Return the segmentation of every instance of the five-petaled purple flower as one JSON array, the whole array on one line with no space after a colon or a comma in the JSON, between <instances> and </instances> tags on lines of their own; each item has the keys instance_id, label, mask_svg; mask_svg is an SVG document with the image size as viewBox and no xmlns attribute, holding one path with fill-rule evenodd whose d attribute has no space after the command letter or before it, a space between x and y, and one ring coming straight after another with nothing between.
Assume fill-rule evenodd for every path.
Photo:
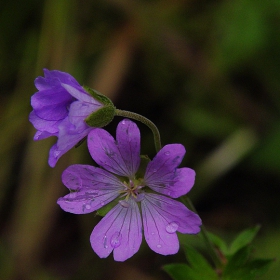
<instances>
[{"instance_id":1,"label":"five-petaled purple flower","mask_svg":"<svg viewBox=\"0 0 280 280\"><path fill-rule=\"evenodd\" d=\"M105 258L113 251L115 261L124 261L134 255L139 249L142 239L142 224L144 229L144 235L148 245L154 251L163 255L176 254L180 248L176 231L187 234L195 234L200 231L201 221L198 215L191 211L183 204L170 198L177 198L189 192L195 181L195 171L189 168L178 168L185 153L185 148L180 144L170 144L163 147L147 165L144 176L138 177L137 172L140 165L140 133L136 123L126 119L119 123L116 134L116 141L107 131L97 128L91 131L88 136L88 148L92 157L102 168L79 164L68 167L62 174L62 180L71 193L57 200L63 210L77 214L85 214L97 210L117 198L117 203L95 227L90 237L92 247L99 257Z\"/></svg>"},{"instance_id":2,"label":"five-petaled purple flower","mask_svg":"<svg viewBox=\"0 0 280 280\"><path fill-rule=\"evenodd\" d=\"M31 104L34 110L30 113L29 120L37 130L33 140L40 140L52 136L58 137L57 143L50 149L49 160L49 165L53 168L60 157L74 146L87 135L93 129L84 122L85 118L103 105L90 96L83 88L72 76L67 73L55 70L51 71L44 69L45 77L39 77L35 79L35 85L38 90L31 98Z\"/></svg>"}]
</instances>

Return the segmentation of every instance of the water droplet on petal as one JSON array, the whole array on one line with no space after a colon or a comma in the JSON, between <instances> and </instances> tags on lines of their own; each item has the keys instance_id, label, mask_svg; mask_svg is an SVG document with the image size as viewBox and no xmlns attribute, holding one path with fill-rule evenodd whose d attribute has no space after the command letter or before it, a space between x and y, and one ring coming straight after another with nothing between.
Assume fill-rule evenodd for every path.
<instances>
[{"instance_id":1,"label":"water droplet on petal","mask_svg":"<svg viewBox=\"0 0 280 280\"><path fill-rule=\"evenodd\" d=\"M126 201L124 200L120 200L119 203L120 203L122 207L127 208L129 208L130 204Z\"/></svg>"},{"instance_id":2,"label":"water droplet on petal","mask_svg":"<svg viewBox=\"0 0 280 280\"><path fill-rule=\"evenodd\" d=\"M172 222L170 223L166 226L166 230L168 233L172 233L176 232L179 226L176 222Z\"/></svg>"},{"instance_id":3,"label":"water droplet on petal","mask_svg":"<svg viewBox=\"0 0 280 280\"><path fill-rule=\"evenodd\" d=\"M61 151L54 151L54 157L57 158L61 153Z\"/></svg>"},{"instance_id":4,"label":"water droplet on petal","mask_svg":"<svg viewBox=\"0 0 280 280\"><path fill-rule=\"evenodd\" d=\"M170 153L171 152L167 151L164 153L166 156L170 155Z\"/></svg>"},{"instance_id":5,"label":"water droplet on petal","mask_svg":"<svg viewBox=\"0 0 280 280\"><path fill-rule=\"evenodd\" d=\"M113 248L116 248L120 246L121 242L122 236L120 232L116 232L112 235L110 243Z\"/></svg>"},{"instance_id":6,"label":"water droplet on petal","mask_svg":"<svg viewBox=\"0 0 280 280\"><path fill-rule=\"evenodd\" d=\"M109 248L108 247L107 242L107 236L105 235L103 239L103 244L105 249Z\"/></svg>"},{"instance_id":7,"label":"water droplet on petal","mask_svg":"<svg viewBox=\"0 0 280 280\"><path fill-rule=\"evenodd\" d=\"M102 205L100 206L104 206L105 203L103 202L99 203Z\"/></svg>"},{"instance_id":8,"label":"water droplet on petal","mask_svg":"<svg viewBox=\"0 0 280 280\"><path fill-rule=\"evenodd\" d=\"M88 211L91 207L91 205L87 204L86 203L85 207Z\"/></svg>"},{"instance_id":9,"label":"water droplet on petal","mask_svg":"<svg viewBox=\"0 0 280 280\"><path fill-rule=\"evenodd\" d=\"M155 247L159 248L163 247L159 244Z\"/></svg>"},{"instance_id":10,"label":"water droplet on petal","mask_svg":"<svg viewBox=\"0 0 280 280\"><path fill-rule=\"evenodd\" d=\"M126 121L124 120L121 121L122 124L126 124Z\"/></svg>"}]
</instances>

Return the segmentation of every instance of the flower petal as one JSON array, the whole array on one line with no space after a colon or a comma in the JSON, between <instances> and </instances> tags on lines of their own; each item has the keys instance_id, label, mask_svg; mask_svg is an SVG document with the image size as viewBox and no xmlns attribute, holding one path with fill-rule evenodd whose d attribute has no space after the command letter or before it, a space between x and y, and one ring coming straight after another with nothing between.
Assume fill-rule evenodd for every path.
<instances>
[{"instance_id":1,"label":"flower petal","mask_svg":"<svg viewBox=\"0 0 280 280\"><path fill-rule=\"evenodd\" d=\"M130 177L130 170L128 170L126 165L118 148L114 139L108 132L103 129L96 128L91 131L88 136L88 148L91 155L94 160L97 164L101 166L105 169L115 174L122 176L126 176Z\"/></svg>"},{"instance_id":2,"label":"flower petal","mask_svg":"<svg viewBox=\"0 0 280 280\"><path fill-rule=\"evenodd\" d=\"M118 144L118 148L128 171L130 176L128 177L133 177L137 171L139 167L140 163L140 132L136 124L130 120L124 119L119 123L117 127L116 138Z\"/></svg>"},{"instance_id":3,"label":"flower petal","mask_svg":"<svg viewBox=\"0 0 280 280\"><path fill-rule=\"evenodd\" d=\"M141 223L141 219L139 209L137 204L133 199L128 200L126 204L119 204L109 211L107 215L96 225L90 237L91 246L98 256L102 258L106 258L114 250L114 259L117 261L124 261L129 258L133 256L139 249L142 240Z\"/></svg>"},{"instance_id":4,"label":"flower petal","mask_svg":"<svg viewBox=\"0 0 280 280\"><path fill-rule=\"evenodd\" d=\"M86 126L85 121L84 123L85 118L102 106L90 103L87 103L79 101L75 101L70 105L69 114L69 120L74 126L75 124L75 129L78 131Z\"/></svg>"},{"instance_id":5,"label":"flower petal","mask_svg":"<svg viewBox=\"0 0 280 280\"><path fill-rule=\"evenodd\" d=\"M69 84L75 86L80 86L79 84L74 77L69 74L68 73L56 70L52 70L44 69L44 75L47 82L52 85L57 85L62 83Z\"/></svg>"},{"instance_id":6,"label":"flower petal","mask_svg":"<svg viewBox=\"0 0 280 280\"><path fill-rule=\"evenodd\" d=\"M151 194L146 193L145 196L141 202L141 206L143 219L144 231L145 238L150 248L157 253L164 255L174 254L178 252L179 248L179 244L176 232L177 231L190 234L197 234L200 230L201 221L198 215L189 210L186 206L179 202L164 196L155 194Z\"/></svg>"},{"instance_id":7,"label":"flower petal","mask_svg":"<svg viewBox=\"0 0 280 280\"><path fill-rule=\"evenodd\" d=\"M177 198L189 192L193 186L195 181L195 171L189 168L178 168L180 169L175 169L174 172L171 172L161 176L162 177L156 177L148 182L145 182L151 189L162 194L164 194L174 198Z\"/></svg>"},{"instance_id":8,"label":"flower petal","mask_svg":"<svg viewBox=\"0 0 280 280\"><path fill-rule=\"evenodd\" d=\"M78 100L81 101L97 105L101 106L101 103L100 103L87 93L81 86L77 87L74 87L74 86L62 83L61 86L71 95Z\"/></svg>"},{"instance_id":9,"label":"flower petal","mask_svg":"<svg viewBox=\"0 0 280 280\"><path fill-rule=\"evenodd\" d=\"M60 122L61 121L50 121L39 118L35 113L34 110L29 114L29 120L37 130L47 132L51 134L50 136L55 135L58 133L58 126ZM41 139L43 139L42 137Z\"/></svg>"},{"instance_id":10,"label":"flower petal","mask_svg":"<svg viewBox=\"0 0 280 280\"><path fill-rule=\"evenodd\" d=\"M71 191L76 190L61 198L59 198L57 202L64 211L76 214L84 214L92 212L102 207L110 202L120 195L120 190L122 190L123 186L119 179L112 174L102 169L93 166L76 164L68 167L62 174L62 180L65 186L69 188Z\"/></svg>"},{"instance_id":11,"label":"flower petal","mask_svg":"<svg viewBox=\"0 0 280 280\"><path fill-rule=\"evenodd\" d=\"M183 158L185 153L185 149L183 145L179 144L168 144L170 145L165 145L157 154L153 159L153 160L149 162L147 167L144 179L147 183L158 180L159 179L167 174L174 172L175 170L181 162Z\"/></svg>"},{"instance_id":12,"label":"flower petal","mask_svg":"<svg viewBox=\"0 0 280 280\"><path fill-rule=\"evenodd\" d=\"M107 171L100 168L89 165L74 164L65 169L62 175L62 181L66 187L72 190L88 189L101 190L120 190L124 188L120 180L115 176Z\"/></svg>"}]
</instances>

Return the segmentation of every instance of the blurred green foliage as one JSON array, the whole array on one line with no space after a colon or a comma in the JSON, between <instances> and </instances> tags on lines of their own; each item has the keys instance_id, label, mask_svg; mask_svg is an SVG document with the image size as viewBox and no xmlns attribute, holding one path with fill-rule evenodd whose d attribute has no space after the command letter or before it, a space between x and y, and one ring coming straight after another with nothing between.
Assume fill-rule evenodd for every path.
<instances>
[{"instance_id":1,"label":"blurred green foliage","mask_svg":"<svg viewBox=\"0 0 280 280\"><path fill-rule=\"evenodd\" d=\"M256 242L256 253L263 258L280 257L279 197L280 171L280 28L280 2L276 0L263 1L259 0L203 0L93 0L46 0L42 1L28 0L21 2L14 0L2 0L0 6L0 111L1 116L0 153L1 157L0 180L1 184L0 201L0 279L132 279L170 279L161 269L162 265L184 259L183 253L166 257L156 255L143 244L139 253L125 263L114 263L111 258L99 259L90 248L89 235L99 218L94 215L78 216L63 213L56 203L57 198L68 192L60 180L61 172L72 163L92 163L85 144L63 156L54 170L47 165L48 151L55 139L34 142L32 138L35 131L28 121L28 115L31 110L30 97L36 90L32 82L46 68L69 72L80 82L97 90L111 98L119 109L129 110L145 115L158 125L164 143L180 142L186 146L187 152L183 164L197 170L196 184L190 194L206 226L228 240L239 230L260 223L262 228ZM142 152L152 157L155 153L150 131L140 124L142 132ZM260 279L276 279L280 273L280 261L276 261L267 275ZM114 132L118 118L107 127L110 132ZM203 244L195 239L195 245L203 249ZM185 237L181 240L188 243L189 238Z\"/></svg>"}]
</instances>

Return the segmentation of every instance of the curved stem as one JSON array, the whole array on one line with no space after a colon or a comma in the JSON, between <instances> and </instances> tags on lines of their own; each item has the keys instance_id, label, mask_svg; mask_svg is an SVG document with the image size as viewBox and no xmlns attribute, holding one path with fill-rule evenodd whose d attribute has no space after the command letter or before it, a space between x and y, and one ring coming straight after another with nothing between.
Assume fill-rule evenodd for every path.
<instances>
[{"instance_id":1,"label":"curved stem","mask_svg":"<svg viewBox=\"0 0 280 280\"><path fill-rule=\"evenodd\" d=\"M220 268L223 266L222 262L215 249L207 233L207 231L204 226L205 225L201 225L201 230L200 234L201 234L208 249L210 255L216 267L216 268ZM198 213L197 212L195 208L190 199L186 196L185 197L181 197L181 199L186 206L191 210L196 213Z\"/></svg>"},{"instance_id":2,"label":"curved stem","mask_svg":"<svg viewBox=\"0 0 280 280\"><path fill-rule=\"evenodd\" d=\"M115 115L125 117L136 120L141 122L150 128L153 133L155 146L157 153L161 148L161 143L160 134L158 129L154 123L145 117L139 114L133 112L122 110L116 109L115 111Z\"/></svg>"}]
</instances>

